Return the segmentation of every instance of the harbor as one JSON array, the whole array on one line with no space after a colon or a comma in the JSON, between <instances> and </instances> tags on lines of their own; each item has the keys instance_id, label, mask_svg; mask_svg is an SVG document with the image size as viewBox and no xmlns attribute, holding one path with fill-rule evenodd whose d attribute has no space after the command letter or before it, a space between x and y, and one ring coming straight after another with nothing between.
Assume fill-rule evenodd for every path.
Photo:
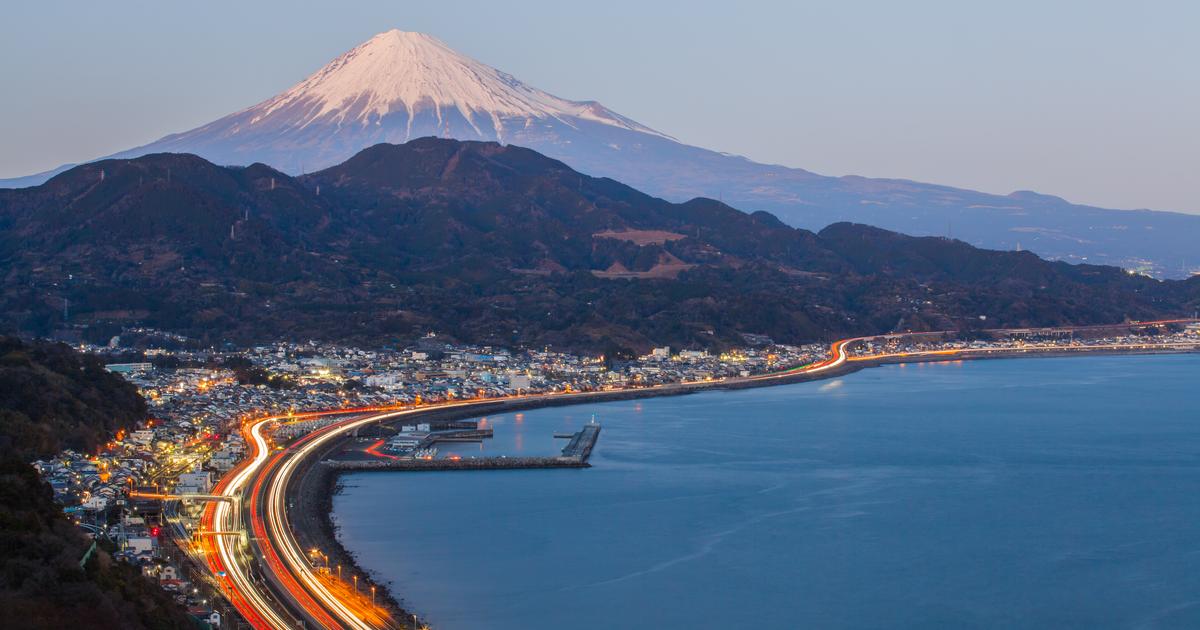
<instances>
[{"instance_id":1,"label":"harbor","mask_svg":"<svg viewBox=\"0 0 1200 630\"><path fill-rule=\"evenodd\" d=\"M586 468L591 466L585 461L561 457L501 457L426 460L418 459L379 460L327 460L320 463L335 470L347 472L374 471L436 471L469 470L538 469L563 468Z\"/></svg>"},{"instance_id":2,"label":"harbor","mask_svg":"<svg viewBox=\"0 0 1200 630\"><path fill-rule=\"evenodd\" d=\"M515 456L501 455L477 457L463 457L458 454L439 458L436 445L440 442L478 442L493 437L494 430L472 422L456 422L451 426L436 430L429 424L405 426L391 439L379 439L366 449L343 451L320 461L321 465L336 471L425 471L577 468L591 467L588 462L599 438L601 426L594 418L574 433L555 433L553 437L568 440L558 456ZM365 453L370 457L362 457L359 453Z\"/></svg>"},{"instance_id":3,"label":"harbor","mask_svg":"<svg viewBox=\"0 0 1200 630\"><path fill-rule=\"evenodd\" d=\"M1195 485L1195 425L1185 411L1195 406L1195 357L1152 355L893 365L816 384L701 394L624 403L528 411L521 426L529 436L581 430L591 413L599 412L605 438L586 473L345 475L332 509L341 543L354 553L361 568L411 603L433 628L612 628L630 619L649 620L645 627L819 628L840 614L860 628L886 626L900 599L918 591L972 613L978 627L1013 627L1009 602L1021 602L1020 611L1044 610L1066 600L1089 610L1099 629L1124 627L1108 620L1143 619L1189 597L1197 582L1194 562L1180 563L1198 537L1176 524L1193 522L1198 510L1185 491ZM1096 549L1120 549L1146 531L1165 540L1164 553L1135 562L1097 562ZM924 566L929 559L951 579L912 584L886 579L872 589L853 591L876 576ZM912 611L917 627L938 627L946 618L941 609ZM976 531L963 535L959 514L1006 514L1005 519L982 518ZM1171 577L1173 587L1133 579L1144 570ZM815 594L811 606L796 606L792 584ZM1089 419L1078 423L1060 412L1067 405L1078 407ZM1142 490L1157 477L1172 499ZM686 604L673 597L683 590L706 595ZM970 405L997 411L963 417ZM1138 406L1146 412L1136 424L1128 420ZM1077 591L1072 580L1086 581L1090 592ZM999 568L981 576L979 562ZM604 598L628 602L617 611ZM496 441L509 426L497 424Z\"/></svg>"}]
</instances>

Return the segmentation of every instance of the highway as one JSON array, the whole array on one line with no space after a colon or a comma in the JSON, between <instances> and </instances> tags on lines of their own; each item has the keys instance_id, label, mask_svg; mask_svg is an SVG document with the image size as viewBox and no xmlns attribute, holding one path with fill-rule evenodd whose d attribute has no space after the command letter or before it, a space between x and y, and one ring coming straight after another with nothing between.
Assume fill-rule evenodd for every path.
<instances>
[{"instance_id":1,"label":"highway","mask_svg":"<svg viewBox=\"0 0 1200 630\"><path fill-rule=\"evenodd\" d=\"M228 535L202 536L204 558L226 597L254 628L403 628L412 627L390 618L386 610L373 604L371 598L337 577L313 558L321 556L319 551L302 549L289 522L289 485L298 470L332 443L355 429L412 414L501 403L537 405L576 398L591 401L630 395L647 396L681 393L711 387L788 382L811 375L858 369L863 361L894 362L911 358L925 360L982 352L978 349L928 351L851 357L848 348L855 343L878 336L839 340L831 345L829 356L821 361L768 374L710 382L661 385L630 390L531 394L404 407L337 410L260 418L246 423L242 429L252 454L218 483L211 493L223 499L208 504L199 527L208 532L250 531L248 540ZM273 424L313 418L330 415L334 420L283 447L272 445L267 432ZM1195 349L1196 344L1177 348L1168 344L1141 343L1088 346L1082 349L1108 350ZM1066 350L1063 346L1035 345L1004 350L1008 354Z\"/></svg>"},{"instance_id":2,"label":"highway","mask_svg":"<svg viewBox=\"0 0 1200 630\"><path fill-rule=\"evenodd\" d=\"M626 394L625 389L608 392L570 392L453 402L408 408L339 410L259 418L242 427L251 455L217 484L211 493L222 499L208 504L201 520L203 555L222 592L254 628L290 628L295 627L360 629L398 627L381 608L374 607L309 559L309 554L299 546L288 521L288 486L298 466L323 447L356 428L410 414L508 401L559 399L579 397L593 398ZM281 450L274 449L267 436L267 428L274 423L315 418L322 415L348 416L304 436ZM795 378L798 374L820 373L843 366L849 359L846 349L855 339L832 343L830 356L823 361L775 373L742 379L755 382ZM646 395L695 389L712 383L662 385L640 390ZM245 527L249 533L248 541L229 535L203 535L203 532L231 532Z\"/></svg>"},{"instance_id":3,"label":"highway","mask_svg":"<svg viewBox=\"0 0 1200 630\"><path fill-rule=\"evenodd\" d=\"M383 609L368 605L365 597L354 597L336 578L315 568L298 544L288 523L288 484L299 463L316 450L356 428L403 415L431 410L490 403L495 400L479 400L383 411L345 410L260 418L245 425L243 431L252 455L220 481L212 493L228 499L209 504L201 520L201 529L206 532L239 530L243 519L250 535L245 545L236 536L204 536L204 556L223 593L253 628L378 628L395 627ZM283 450L275 450L265 433L270 424L314 417L321 415L349 416L302 437Z\"/></svg>"}]
</instances>

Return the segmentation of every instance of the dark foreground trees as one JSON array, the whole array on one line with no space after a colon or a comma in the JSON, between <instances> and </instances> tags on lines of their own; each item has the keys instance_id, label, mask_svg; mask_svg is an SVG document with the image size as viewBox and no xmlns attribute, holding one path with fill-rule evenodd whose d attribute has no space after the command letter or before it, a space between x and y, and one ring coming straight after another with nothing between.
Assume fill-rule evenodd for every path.
<instances>
[{"instance_id":1,"label":"dark foreground trees","mask_svg":"<svg viewBox=\"0 0 1200 630\"><path fill-rule=\"evenodd\" d=\"M97 549L83 566L79 564L93 542L68 521L49 488L28 461L49 457L66 447L90 453L117 431L135 426L146 414L145 404L133 387L115 375L108 373L95 357L84 356L61 344L27 343L12 337L0 337L0 615L0 628L191 628L191 618L155 585L143 578L137 568L115 561L102 549Z\"/></svg>"}]
</instances>

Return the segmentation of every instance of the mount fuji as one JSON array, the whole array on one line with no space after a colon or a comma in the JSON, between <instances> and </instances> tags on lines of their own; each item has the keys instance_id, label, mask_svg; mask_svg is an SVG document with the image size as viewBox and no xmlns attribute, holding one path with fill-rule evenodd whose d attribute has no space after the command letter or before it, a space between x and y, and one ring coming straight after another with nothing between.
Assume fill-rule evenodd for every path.
<instances>
[{"instance_id":1,"label":"mount fuji","mask_svg":"<svg viewBox=\"0 0 1200 630\"><path fill-rule=\"evenodd\" d=\"M588 174L613 178L668 200L681 201L696 197L715 197L748 211L769 210L794 226L816 229L841 220L864 223L910 234L950 236L984 248L1029 249L1047 258L1124 266L1161 276L1181 276L1200 263L1194 244L1200 241L1200 216L1164 212L1111 210L1075 205L1057 197L1028 192L998 195L904 180L824 176L800 169L757 163L749 159L688 145L591 101L570 101L531 87L512 76L459 53L430 35L392 30L380 34L344 54L282 94L199 127L108 157L129 158L160 152L193 153L219 164L246 165L259 161L294 175L339 164L364 148L380 143L404 143L425 135L526 146ZM44 173L0 182L0 187L38 185L71 165Z\"/></svg>"}]
</instances>

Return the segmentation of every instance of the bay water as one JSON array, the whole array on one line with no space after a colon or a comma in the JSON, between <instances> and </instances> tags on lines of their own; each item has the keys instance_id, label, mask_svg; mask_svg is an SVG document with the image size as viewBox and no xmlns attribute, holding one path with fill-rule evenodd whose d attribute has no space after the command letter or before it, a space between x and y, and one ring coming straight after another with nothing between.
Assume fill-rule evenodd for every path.
<instances>
[{"instance_id":1,"label":"bay water","mask_svg":"<svg viewBox=\"0 0 1200 630\"><path fill-rule=\"evenodd\" d=\"M543 409L486 418L496 437L487 443L442 449L463 455L554 455L565 443L553 433L576 430L594 415L603 427L590 469L411 473L361 473L346 476L333 508L340 539L370 573L438 629L691 628L1200 628L1200 355L1025 359L888 366L825 381L757 389Z\"/></svg>"}]
</instances>

